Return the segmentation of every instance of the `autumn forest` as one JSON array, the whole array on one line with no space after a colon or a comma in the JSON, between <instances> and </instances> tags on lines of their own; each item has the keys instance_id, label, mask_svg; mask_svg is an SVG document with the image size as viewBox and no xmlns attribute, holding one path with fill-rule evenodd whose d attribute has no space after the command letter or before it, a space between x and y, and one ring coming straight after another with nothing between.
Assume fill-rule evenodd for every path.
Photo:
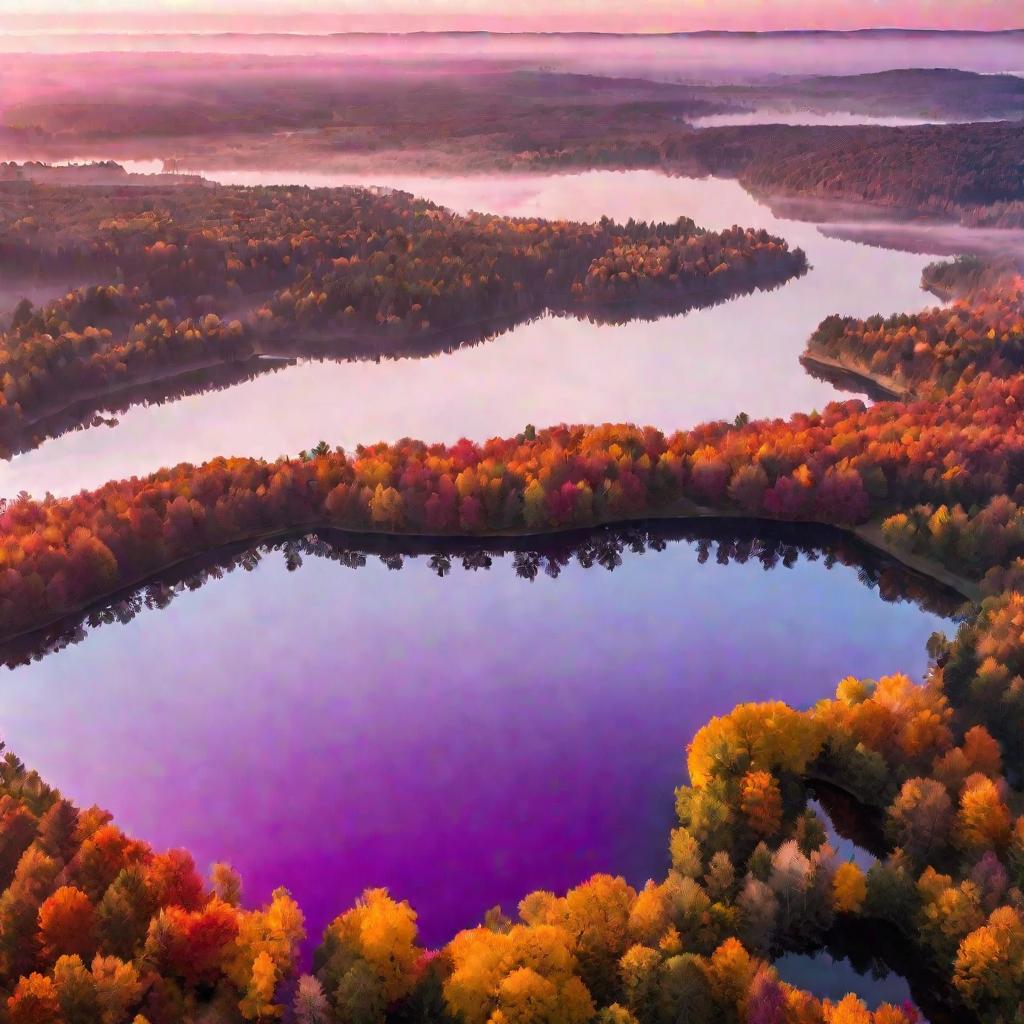
<instances>
[{"instance_id":1,"label":"autumn forest","mask_svg":"<svg viewBox=\"0 0 1024 1024\"><path fill-rule=\"evenodd\" d=\"M310 55L236 53L228 36L218 52L14 52L0 80L0 670L10 682L0 744L0 1023L20 1024L1018 1024L1024 1017L1024 96L1020 77L985 64L983 40L910 40L869 37L699 44L667 36L646 65L629 42L448 40L393 54L390 41L319 40ZM500 412L552 400L567 413L507 429ZM691 415L715 385L747 395L744 407ZM808 402L779 416L766 399L784 375ZM641 779L664 735L673 754L649 801ZM564 884L551 864L575 857L589 868ZM466 409L495 430L446 425ZM778 72L763 67L761 46L779 47ZM317 425L351 419L344 439ZM330 828L330 857L311 818Z\"/></svg>"}]
</instances>

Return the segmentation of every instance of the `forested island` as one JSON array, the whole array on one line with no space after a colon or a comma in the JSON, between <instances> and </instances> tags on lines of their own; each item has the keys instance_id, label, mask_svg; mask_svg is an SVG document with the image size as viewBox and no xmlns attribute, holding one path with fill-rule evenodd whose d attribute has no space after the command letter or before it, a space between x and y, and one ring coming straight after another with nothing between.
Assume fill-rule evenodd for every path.
<instances>
[{"instance_id":1,"label":"forested island","mask_svg":"<svg viewBox=\"0 0 1024 1024\"><path fill-rule=\"evenodd\" d=\"M112 186L120 168L100 168L100 185L78 184L83 168L63 169L59 185L36 166L9 169L11 182L0 184L0 267L31 281L97 276L110 282L77 288L36 308L27 299L18 304L0 341L0 438L10 450L32 443L34 423L77 403L205 367L250 361L257 355L319 354L346 359L428 353L478 341L548 311L611 321L676 313L758 288L776 286L807 269L805 255L765 232L739 228L710 233L683 217L673 224L552 222L474 214L462 216L404 193L354 189L234 188L186 179Z\"/></svg>"}]
</instances>

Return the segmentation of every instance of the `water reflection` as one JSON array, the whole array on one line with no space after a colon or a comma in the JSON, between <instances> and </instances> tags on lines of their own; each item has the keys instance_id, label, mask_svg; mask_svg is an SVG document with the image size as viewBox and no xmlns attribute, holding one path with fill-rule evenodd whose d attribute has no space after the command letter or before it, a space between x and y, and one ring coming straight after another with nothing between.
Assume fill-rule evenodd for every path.
<instances>
[{"instance_id":1,"label":"water reflection","mask_svg":"<svg viewBox=\"0 0 1024 1024\"><path fill-rule=\"evenodd\" d=\"M825 824L829 840L841 861L853 861L866 872L876 861L884 858L890 850L890 845L885 836L881 815L835 785L822 780L814 780L809 785L809 791L813 798L810 803Z\"/></svg>"},{"instance_id":2,"label":"water reflection","mask_svg":"<svg viewBox=\"0 0 1024 1024\"><path fill-rule=\"evenodd\" d=\"M377 363L451 355L464 348L485 344L547 315L573 319L590 325L621 326L635 321L651 323L670 316L679 316L693 310L713 308L741 296L782 287L788 280L806 274L806 266L766 266L749 272L749 279L740 284L726 275L716 280L628 301L610 302L586 311L549 305L543 314L522 313L512 316L488 316L479 321L434 332L419 332L396 338L368 336L364 339L346 339L341 344L329 334L302 339L291 335L259 342L251 357L190 370L77 401L36 420L14 434L0 436L0 452L5 456L27 452L70 431L120 424L114 416L138 405L151 407L210 392L223 391L263 374L295 365L299 358L319 361L371 361Z\"/></svg>"},{"instance_id":3,"label":"water reflection","mask_svg":"<svg viewBox=\"0 0 1024 1024\"><path fill-rule=\"evenodd\" d=\"M691 123L699 128L774 124L812 126L854 126L867 125L889 127L900 127L951 122L902 116L884 115L874 115L850 112L819 112L795 109L773 109L761 107L753 110L710 115L693 119Z\"/></svg>"},{"instance_id":4,"label":"water reflection","mask_svg":"<svg viewBox=\"0 0 1024 1024\"><path fill-rule=\"evenodd\" d=\"M777 959L774 964L781 980L824 998L837 1002L851 992L865 1002L869 1009L874 1010L884 1003L900 1006L915 1003L908 980L892 971L883 963L876 959L869 964L855 964L846 957L836 958L824 950L811 954L788 953Z\"/></svg>"},{"instance_id":5,"label":"water reflection","mask_svg":"<svg viewBox=\"0 0 1024 1024\"><path fill-rule=\"evenodd\" d=\"M673 528L647 525L556 540L488 545L369 545L342 535L295 538L191 568L93 612L72 635L49 637L46 647L8 649L3 684L3 739L75 802L107 806L123 827L161 847L186 846L204 870L217 859L230 859L242 871L252 902L285 883L306 909L312 936L367 885L387 885L417 906L427 943L437 944L499 902L509 911L532 888L563 890L596 871L623 873L634 885L665 874L675 786L684 778L684 748L701 724L744 700L780 699L807 708L853 668L868 677L899 670L920 677L928 663L924 644L956 599L845 541L745 526Z\"/></svg>"},{"instance_id":6,"label":"water reflection","mask_svg":"<svg viewBox=\"0 0 1024 1024\"><path fill-rule=\"evenodd\" d=\"M418 538L353 534L331 529L281 537L251 546L237 545L190 560L148 582L55 625L0 644L0 661L11 669L85 640L90 632L105 625L127 624L145 611L164 609L177 599L238 570L251 573L269 556L280 553L289 573L302 568L306 558L322 559L348 569L363 569L373 559L392 572L421 561L440 579L454 573L509 568L520 581L533 582L541 575L557 580L568 566L614 572L628 559L665 550L671 543L691 546L697 564L757 564L766 572L779 568L792 568L799 560L820 561L827 570L839 565L855 568L859 582L889 603L910 602L933 614L952 619L964 608L964 596L869 547L840 530L812 524L783 524L766 521L711 518L686 521L651 521L536 537L485 539ZM842 805L842 792L821 782L819 798L828 806L825 815L831 822L834 810L851 830L858 812Z\"/></svg>"},{"instance_id":7,"label":"water reflection","mask_svg":"<svg viewBox=\"0 0 1024 1024\"><path fill-rule=\"evenodd\" d=\"M972 1024L978 1018L959 1002L955 992L945 979L938 976L899 932L885 922L866 919L850 920L826 936L822 947L813 952L791 952L777 958L775 966L783 980L835 1001L852 991L873 1009L884 1002L900 1006L908 1003L919 1009L924 1024Z\"/></svg>"}]
</instances>

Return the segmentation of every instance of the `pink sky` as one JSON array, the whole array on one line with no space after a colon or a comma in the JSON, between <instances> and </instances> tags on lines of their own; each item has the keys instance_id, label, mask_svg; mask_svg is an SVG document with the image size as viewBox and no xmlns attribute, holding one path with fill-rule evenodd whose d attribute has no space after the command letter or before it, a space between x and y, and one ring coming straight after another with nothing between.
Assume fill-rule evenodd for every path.
<instances>
[{"instance_id":1,"label":"pink sky","mask_svg":"<svg viewBox=\"0 0 1024 1024\"><path fill-rule=\"evenodd\" d=\"M849 29L876 27L991 29L1024 28L1024 11L1020 0L503 0L334 0L324 4L303 0L228 0L217 5L191 0L0 0L0 31L100 31L140 29L164 31L286 31L297 32L454 30L535 31L580 30L633 32L710 30Z\"/></svg>"}]
</instances>

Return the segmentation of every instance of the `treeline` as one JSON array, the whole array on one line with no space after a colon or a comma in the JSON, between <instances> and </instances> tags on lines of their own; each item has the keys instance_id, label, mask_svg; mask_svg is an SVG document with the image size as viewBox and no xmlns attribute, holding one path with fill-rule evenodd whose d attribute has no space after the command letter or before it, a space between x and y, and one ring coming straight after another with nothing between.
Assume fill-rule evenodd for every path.
<instances>
[{"instance_id":1,"label":"treeline","mask_svg":"<svg viewBox=\"0 0 1024 1024\"><path fill-rule=\"evenodd\" d=\"M894 546L927 555L963 575L975 578L981 578L988 570L1006 565L1024 556L1024 507L1008 495L999 495L982 507L973 507L966 510L960 505L921 505L886 518L882 524L883 537ZM1020 498L1024 498L1024 487L1014 490Z\"/></svg>"},{"instance_id":2,"label":"treeline","mask_svg":"<svg viewBox=\"0 0 1024 1024\"><path fill-rule=\"evenodd\" d=\"M208 364L245 359L266 347L312 344L335 356L402 353L413 339L448 337L468 328L478 338L549 310L593 316L659 315L721 300L739 292L778 284L806 270L806 256L765 232L735 228L707 233L684 217L674 224L553 222L471 214L464 217L408 195L354 189L236 188L202 185L109 188L64 187L23 182L0 187L0 266L52 278L56 274L108 275L110 283L74 290L38 309L23 301L0 339L0 437L16 438L35 420L78 400Z\"/></svg>"},{"instance_id":3,"label":"treeline","mask_svg":"<svg viewBox=\"0 0 1024 1024\"><path fill-rule=\"evenodd\" d=\"M304 928L301 912L286 890L278 889L265 907L255 910L242 909L240 879L228 865L215 865L211 885L199 877L190 855L180 849L158 854L145 843L124 834L99 807L79 810L9 752L0 763L0 987L3 1019L13 1024L125 1024L129 1021L172 1024L194 1019L197 1007L208 1008L214 1020L270 1020L275 1014L275 991L295 973Z\"/></svg>"},{"instance_id":4,"label":"treeline","mask_svg":"<svg viewBox=\"0 0 1024 1024\"><path fill-rule=\"evenodd\" d=\"M969 506L1013 490L1022 475L1021 412L1024 407L1024 378L982 378L935 401L865 407L859 401L831 404L823 413L737 425L718 422L671 435L631 426L560 427L477 444L464 440L450 447L413 441L362 447L349 454L320 445L304 457L274 461L222 457L197 467L187 464L63 499L12 500L0 515L0 628L7 634L38 626L187 557L267 532L324 525L386 533L475 535L499 532L541 532L706 508L786 521L807 520L848 526L932 499Z\"/></svg>"}]
</instances>

